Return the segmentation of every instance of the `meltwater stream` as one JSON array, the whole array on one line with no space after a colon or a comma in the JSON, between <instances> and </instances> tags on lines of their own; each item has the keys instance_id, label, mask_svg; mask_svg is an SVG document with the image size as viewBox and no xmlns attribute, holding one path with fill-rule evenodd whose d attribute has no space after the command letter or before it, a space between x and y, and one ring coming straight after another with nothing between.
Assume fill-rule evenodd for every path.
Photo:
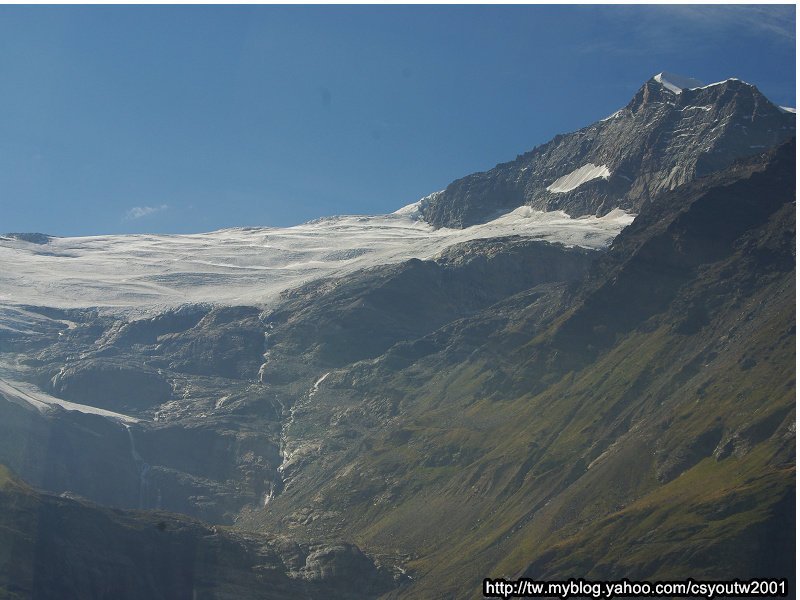
<instances>
[{"instance_id":1,"label":"meltwater stream","mask_svg":"<svg viewBox=\"0 0 800 600\"><path fill-rule=\"evenodd\" d=\"M127 432L130 444L130 450L131 456L139 472L139 481L138 508L143 510L146 501L149 484L147 478L151 466L146 462L143 459L136 449L135 443L131 427L127 424L123 424Z\"/></svg>"}]
</instances>

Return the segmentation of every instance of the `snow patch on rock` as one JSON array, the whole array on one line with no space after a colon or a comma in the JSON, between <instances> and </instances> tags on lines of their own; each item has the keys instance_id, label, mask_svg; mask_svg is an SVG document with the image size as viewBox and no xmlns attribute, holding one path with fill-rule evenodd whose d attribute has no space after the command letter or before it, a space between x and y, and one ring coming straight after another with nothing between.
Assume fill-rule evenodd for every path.
<instances>
[{"instance_id":1,"label":"snow patch on rock","mask_svg":"<svg viewBox=\"0 0 800 600\"><path fill-rule=\"evenodd\" d=\"M592 162L587 164L559 178L546 188L549 191L555 193L563 193L568 192L591 180L598 178L603 178L607 179L611 173L606 165L594 165Z\"/></svg>"},{"instance_id":2,"label":"snow patch on rock","mask_svg":"<svg viewBox=\"0 0 800 600\"><path fill-rule=\"evenodd\" d=\"M600 122L603 122L615 119L621 117L624 109L620 109L618 110L612 114L604 118L600 119Z\"/></svg>"},{"instance_id":3,"label":"snow patch on rock","mask_svg":"<svg viewBox=\"0 0 800 600\"><path fill-rule=\"evenodd\" d=\"M697 88L703 86L702 82L696 79L666 72L660 72L652 78L668 90L676 94L680 94L683 90Z\"/></svg>"},{"instance_id":4,"label":"snow patch on rock","mask_svg":"<svg viewBox=\"0 0 800 600\"><path fill-rule=\"evenodd\" d=\"M416 202L404 206L391 214L409 217L421 220L422 218L422 211L434 200L444 192L441 190L428 195Z\"/></svg>"},{"instance_id":5,"label":"snow patch on rock","mask_svg":"<svg viewBox=\"0 0 800 600\"><path fill-rule=\"evenodd\" d=\"M313 385L309 393L309 397L313 397L317 392L320 386L330 374L330 372L327 372L318 379Z\"/></svg>"}]
</instances>

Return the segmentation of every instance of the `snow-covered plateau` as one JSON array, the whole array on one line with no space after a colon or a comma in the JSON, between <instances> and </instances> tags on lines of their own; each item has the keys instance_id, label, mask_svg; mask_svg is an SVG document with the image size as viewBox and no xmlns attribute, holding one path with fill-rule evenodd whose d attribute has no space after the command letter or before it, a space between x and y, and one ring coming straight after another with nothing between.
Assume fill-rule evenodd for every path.
<instances>
[{"instance_id":1,"label":"snow-covered plateau","mask_svg":"<svg viewBox=\"0 0 800 600\"><path fill-rule=\"evenodd\" d=\"M9 311L24 310L24 305L63 308L97 307L114 311L146 312L189 303L214 303L228 305L266 305L282 291L321 277L334 276L377 265L401 262L411 258L430 259L452 244L483 238L518 235L587 248L604 248L635 216L616 209L605 216L573 218L562 212L539 212L523 206L489 222L464 229L435 229L417 217L412 205L393 214L376 216L343 216L326 218L287 228L238 228L191 235L110 235L86 237L52 237L45 243L34 243L11 237L0 237L0 305L5 305L5 320L0 313L0 327L8 326Z\"/></svg>"}]
</instances>

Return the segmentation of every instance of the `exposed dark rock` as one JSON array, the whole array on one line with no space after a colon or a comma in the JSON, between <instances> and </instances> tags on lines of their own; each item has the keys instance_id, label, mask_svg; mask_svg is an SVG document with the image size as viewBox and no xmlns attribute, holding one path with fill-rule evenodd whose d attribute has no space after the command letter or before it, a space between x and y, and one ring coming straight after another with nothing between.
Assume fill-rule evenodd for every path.
<instances>
[{"instance_id":1,"label":"exposed dark rock","mask_svg":"<svg viewBox=\"0 0 800 600\"><path fill-rule=\"evenodd\" d=\"M51 388L56 396L77 402L121 412L141 410L164 403L170 398L172 391L168 382L157 371L124 362L105 359L93 359L65 366L52 377Z\"/></svg>"},{"instance_id":2,"label":"exposed dark rock","mask_svg":"<svg viewBox=\"0 0 800 600\"><path fill-rule=\"evenodd\" d=\"M43 245L49 243L52 236L46 234L35 232L28 232L26 233L9 233L5 234L5 237L12 238L35 244Z\"/></svg>"},{"instance_id":3,"label":"exposed dark rock","mask_svg":"<svg viewBox=\"0 0 800 600\"><path fill-rule=\"evenodd\" d=\"M213 376L228 378L256 380L265 345L264 327L260 319L260 310L250 307L234 307L230 308L216 308L208 313L193 327L184 331L159 337L159 345L155 354L169 358L165 365L170 369L182 373Z\"/></svg>"},{"instance_id":4,"label":"exposed dark rock","mask_svg":"<svg viewBox=\"0 0 800 600\"><path fill-rule=\"evenodd\" d=\"M413 259L404 263L360 272L333 281L323 280L287 293L284 301L266 317L270 325L268 359L262 370L263 381L278 382L295 378L298 373L286 374L287 361L301 359L307 363L314 361L319 368L340 366L380 355L396 344L415 340L447 323L474 313L523 290L545 283L577 281L585 275L596 252L521 238L512 238L482 240L455 245L434 260L424 261Z\"/></svg>"}]
</instances>

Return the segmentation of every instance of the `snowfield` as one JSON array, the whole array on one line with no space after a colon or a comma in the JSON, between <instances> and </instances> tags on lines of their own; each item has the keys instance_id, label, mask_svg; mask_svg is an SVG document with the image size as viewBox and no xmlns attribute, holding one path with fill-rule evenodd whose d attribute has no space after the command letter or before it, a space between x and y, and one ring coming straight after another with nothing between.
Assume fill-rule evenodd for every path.
<instances>
[{"instance_id":1,"label":"snowfield","mask_svg":"<svg viewBox=\"0 0 800 600\"><path fill-rule=\"evenodd\" d=\"M435 229L419 219L413 204L395 214L376 216L345 216L325 218L289 228L238 228L191 235L115 235L50 239L49 243L39 244L0 236L0 313L20 312L25 305L64 308L96 307L109 310L148 313L187 303L209 303L259 306L269 304L280 292L320 277L334 276L377 265L400 262L411 258L430 259L452 244L482 238L517 235L595 249L605 247L635 217L618 209L602 217L571 218L563 212L542 213L523 206L490 222L461 230ZM20 313L9 318L19 324Z\"/></svg>"},{"instance_id":2,"label":"snowfield","mask_svg":"<svg viewBox=\"0 0 800 600\"><path fill-rule=\"evenodd\" d=\"M611 174L607 166L603 165L598 166L591 163L589 163L559 178L545 189L553 193L564 193L575 189L581 185L594 179L601 178L607 179Z\"/></svg>"}]
</instances>

